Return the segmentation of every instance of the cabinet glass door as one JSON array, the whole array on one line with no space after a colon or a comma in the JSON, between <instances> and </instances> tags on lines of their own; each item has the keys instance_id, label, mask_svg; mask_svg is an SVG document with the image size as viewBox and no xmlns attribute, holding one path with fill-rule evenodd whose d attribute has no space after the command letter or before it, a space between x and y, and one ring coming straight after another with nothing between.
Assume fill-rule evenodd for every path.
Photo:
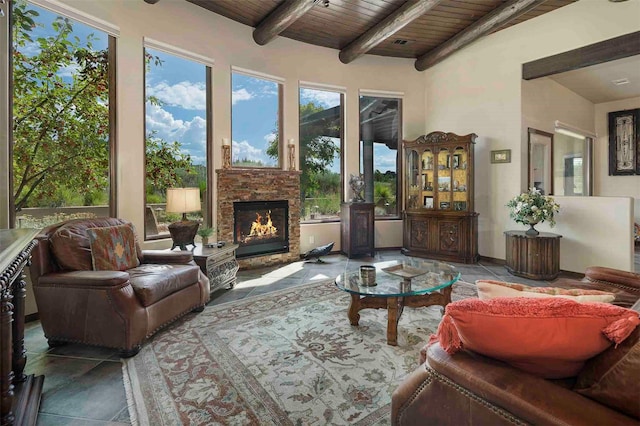
<instances>
[{"instance_id":1,"label":"cabinet glass door","mask_svg":"<svg viewBox=\"0 0 640 426\"><path fill-rule=\"evenodd\" d=\"M452 182L451 164L452 158L450 151L446 148L441 148L438 153L437 162L438 166L437 175L437 198L435 207L440 210L451 210L452 206L451 207L452 198L451 194Z\"/></svg>"},{"instance_id":2,"label":"cabinet glass door","mask_svg":"<svg viewBox=\"0 0 640 426\"><path fill-rule=\"evenodd\" d=\"M410 150L407 154L407 173L406 171L407 179L407 205L409 209L414 209L420 207L421 202L420 197L421 184L420 159L418 152L414 150Z\"/></svg>"},{"instance_id":3,"label":"cabinet glass door","mask_svg":"<svg viewBox=\"0 0 640 426\"><path fill-rule=\"evenodd\" d=\"M455 211L467 211L469 207L468 186L468 174L467 170L468 164L468 152L462 147L456 147L453 154L451 166L452 174L452 191L453 195L452 208Z\"/></svg>"},{"instance_id":4,"label":"cabinet glass door","mask_svg":"<svg viewBox=\"0 0 640 426\"><path fill-rule=\"evenodd\" d=\"M422 168L422 208L433 209L434 207L434 154L430 149L426 149L422 154L421 164Z\"/></svg>"}]
</instances>

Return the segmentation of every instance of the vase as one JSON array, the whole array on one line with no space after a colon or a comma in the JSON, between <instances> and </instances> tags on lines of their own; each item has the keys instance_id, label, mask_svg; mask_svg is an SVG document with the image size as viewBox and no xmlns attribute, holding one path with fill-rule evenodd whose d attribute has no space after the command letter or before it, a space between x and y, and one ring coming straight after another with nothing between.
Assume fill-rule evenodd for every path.
<instances>
[{"instance_id":1,"label":"vase","mask_svg":"<svg viewBox=\"0 0 640 426\"><path fill-rule=\"evenodd\" d=\"M535 236L539 235L539 231L538 231L533 227L540 221L532 217L525 217L526 223L531 227L524 233L528 236Z\"/></svg>"}]
</instances>

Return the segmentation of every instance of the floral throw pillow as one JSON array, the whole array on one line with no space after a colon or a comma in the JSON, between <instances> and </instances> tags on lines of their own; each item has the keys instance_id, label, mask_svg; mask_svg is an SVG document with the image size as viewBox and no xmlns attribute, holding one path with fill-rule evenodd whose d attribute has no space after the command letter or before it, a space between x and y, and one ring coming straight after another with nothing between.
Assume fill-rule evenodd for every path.
<instances>
[{"instance_id":1,"label":"floral throw pillow","mask_svg":"<svg viewBox=\"0 0 640 426\"><path fill-rule=\"evenodd\" d=\"M86 230L89 239L91 251L93 270L112 270L123 271L139 266L139 261L137 254L135 240L135 234L131 225L127 224L115 226L90 228Z\"/></svg>"},{"instance_id":2,"label":"floral throw pillow","mask_svg":"<svg viewBox=\"0 0 640 426\"><path fill-rule=\"evenodd\" d=\"M476 283L479 299L484 300L488 300L500 297L515 297L538 298L545 298L554 297L570 299L580 303L589 302L594 302L609 303L614 301L615 295L612 293L602 291L576 288L571 289L567 289L551 287L533 287L522 284L491 280L477 280Z\"/></svg>"}]
</instances>

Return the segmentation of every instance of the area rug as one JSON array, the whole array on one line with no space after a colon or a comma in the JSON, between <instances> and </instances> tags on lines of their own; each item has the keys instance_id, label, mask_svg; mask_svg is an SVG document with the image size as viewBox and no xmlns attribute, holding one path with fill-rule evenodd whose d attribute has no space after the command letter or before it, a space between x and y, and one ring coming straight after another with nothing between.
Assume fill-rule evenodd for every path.
<instances>
[{"instance_id":1,"label":"area rug","mask_svg":"<svg viewBox=\"0 0 640 426\"><path fill-rule=\"evenodd\" d=\"M351 326L347 318L349 295L337 289L332 282L306 285L207 308L202 313L189 315L153 337L135 357L123 361L123 371L132 424L149 425L380 425L389 424L391 395L403 378L418 366L419 350L437 328L441 317L441 307L405 308L398 329L398 347L386 344L387 311L368 309L361 311L359 326ZM453 288L453 300L476 296L475 285L459 282Z\"/></svg>"}]
</instances>

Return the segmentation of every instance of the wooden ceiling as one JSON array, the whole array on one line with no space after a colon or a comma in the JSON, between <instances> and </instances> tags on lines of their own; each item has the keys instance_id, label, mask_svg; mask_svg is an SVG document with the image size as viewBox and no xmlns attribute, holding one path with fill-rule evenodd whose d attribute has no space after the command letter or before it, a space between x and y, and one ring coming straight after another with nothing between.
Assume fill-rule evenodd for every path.
<instances>
[{"instance_id":1,"label":"wooden ceiling","mask_svg":"<svg viewBox=\"0 0 640 426\"><path fill-rule=\"evenodd\" d=\"M560 8L577 0L396 0L330 0L328 7L322 7L322 1L298 0L186 0L208 10L254 28L273 24L266 21L280 18L279 30L273 30L274 34L303 42L341 50L340 59L346 64L363 53L386 56L417 59L416 68L420 70L425 69L474 40L485 35L525 21ZM378 31L376 42L370 42L366 50L360 49L346 61L343 56L346 48L353 50L354 42ZM290 11L296 6L297 15ZM437 55L439 50L446 53Z\"/></svg>"}]
</instances>

